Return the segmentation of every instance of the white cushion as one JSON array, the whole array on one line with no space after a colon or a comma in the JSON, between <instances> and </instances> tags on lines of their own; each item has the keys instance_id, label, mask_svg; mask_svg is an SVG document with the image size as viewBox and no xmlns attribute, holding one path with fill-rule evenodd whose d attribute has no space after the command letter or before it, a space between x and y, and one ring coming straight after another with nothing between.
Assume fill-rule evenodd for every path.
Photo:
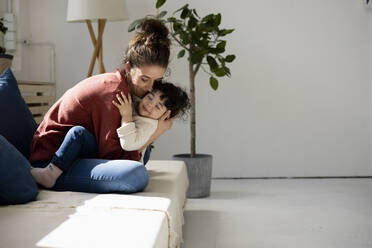
<instances>
[{"instance_id":1,"label":"white cushion","mask_svg":"<svg viewBox=\"0 0 372 248\"><path fill-rule=\"evenodd\" d=\"M182 241L183 209L186 199L186 192L188 183L186 167L182 161L150 161L147 166L150 176L150 182L144 192L129 195L115 194L95 194L72 192L58 192L42 190L39 195L37 201L28 204L0 207L0 244L5 247L137 247L178 247Z\"/></svg>"}]
</instances>

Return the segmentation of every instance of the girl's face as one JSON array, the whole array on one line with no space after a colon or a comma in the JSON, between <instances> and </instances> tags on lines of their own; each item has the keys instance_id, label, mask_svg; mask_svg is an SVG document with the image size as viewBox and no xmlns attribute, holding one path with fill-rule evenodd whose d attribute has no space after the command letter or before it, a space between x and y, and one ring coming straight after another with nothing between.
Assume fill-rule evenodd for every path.
<instances>
[{"instance_id":1,"label":"girl's face","mask_svg":"<svg viewBox=\"0 0 372 248\"><path fill-rule=\"evenodd\" d=\"M151 91L154 83L154 81L160 80L162 79L166 69L156 65L147 65L139 67L131 68L128 62L126 65L126 69L129 73L131 80L132 84L130 85L131 89L131 93L141 98L146 94L146 93Z\"/></svg>"},{"instance_id":2,"label":"girl's face","mask_svg":"<svg viewBox=\"0 0 372 248\"><path fill-rule=\"evenodd\" d=\"M154 92L150 92L146 94L144 98L142 98L142 99L138 106L138 114L141 116L146 117L157 120L167 111L167 109L164 105L165 99L160 99L161 93L158 91Z\"/></svg>"}]
</instances>

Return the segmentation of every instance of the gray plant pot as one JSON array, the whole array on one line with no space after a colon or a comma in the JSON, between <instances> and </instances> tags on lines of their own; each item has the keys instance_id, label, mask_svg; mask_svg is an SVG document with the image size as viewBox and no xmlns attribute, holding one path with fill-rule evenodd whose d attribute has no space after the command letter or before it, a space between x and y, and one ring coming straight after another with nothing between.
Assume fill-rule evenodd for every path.
<instances>
[{"instance_id":1,"label":"gray plant pot","mask_svg":"<svg viewBox=\"0 0 372 248\"><path fill-rule=\"evenodd\" d=\"M187 198L199 198L206 197L210 195L211 182L212 168L212 155L204 154L198 154L193 158L190 157L190 154L177 154L173 156L173 160L180 160L185 162L187 169L189 180L189 187L187 193Z\"/></svg>"}]
</instances>

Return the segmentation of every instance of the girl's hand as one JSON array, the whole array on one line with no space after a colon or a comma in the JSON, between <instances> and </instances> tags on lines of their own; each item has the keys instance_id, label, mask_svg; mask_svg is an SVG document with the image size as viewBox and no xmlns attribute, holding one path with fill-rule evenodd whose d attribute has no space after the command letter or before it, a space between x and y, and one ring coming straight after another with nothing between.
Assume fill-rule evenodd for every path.
<instances>
[{"instance_id":1,"label":"girl's hand","mask_svg":"<svg viewBox=\"0 0 372 248\"><path fill-rule=\"evenodd\" d=\"M169 117L171 113L171 111L169 110L163 114L159 119L158 122L158 126L156 131L159 135L158 137L160 136L166 131L170 129L171 129L172 126L174 121L177 117L177 116L170 118Z\"/></svg>"},{"instance_id":2,"label":"girl's hand","mask_svg":"<svg viewBox=\"0 0 372 248\"><path fill-rule=\"evenodd\" d=\"M128 99L122 91L121 94L116 94L117 99L119 103L115 102L114 100L112 101L113 105L117 107L122 117L122 122L132 122L132 99L130 94L128 94Z\"/></svg>"},{"instance_id":3,"label":"girl's hand","mask_svg":"<svg viewBox=\"0 0 372 248\"><path fill-rule=\"evenodd\" d=\"M160 137L163 133L171 128L175 119L178 117L176 116L169 118L171 112L169 109L168 111L164 113L162 117L160 117L158 121L158 125L156 130L149 140L140 150L143 150Z\"/></svg>"}]
</instances>

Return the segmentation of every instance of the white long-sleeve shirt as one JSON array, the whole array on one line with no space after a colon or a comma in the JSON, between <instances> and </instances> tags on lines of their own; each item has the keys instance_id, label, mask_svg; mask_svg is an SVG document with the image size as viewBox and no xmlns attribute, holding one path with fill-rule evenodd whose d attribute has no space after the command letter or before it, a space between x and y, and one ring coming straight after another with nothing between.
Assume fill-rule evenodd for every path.
<instances>
[{"instance_id":1,"label":"white long-sleeve shirt","mask_svg":"<svg viewBox=\"0 0 372 248\"><path fill-rule=\"evenodd\" d=\"M149 118L136 115L133 118L133 122L123 123L121 127L117 129L117 133L120 140L121 147L125 150L130 151L138 150L145 145L155 131L159 121ZM142 156L141 160L143 163L144 152L145 154L145 148L142 152Z\"/></svg>"}]
</instances>

